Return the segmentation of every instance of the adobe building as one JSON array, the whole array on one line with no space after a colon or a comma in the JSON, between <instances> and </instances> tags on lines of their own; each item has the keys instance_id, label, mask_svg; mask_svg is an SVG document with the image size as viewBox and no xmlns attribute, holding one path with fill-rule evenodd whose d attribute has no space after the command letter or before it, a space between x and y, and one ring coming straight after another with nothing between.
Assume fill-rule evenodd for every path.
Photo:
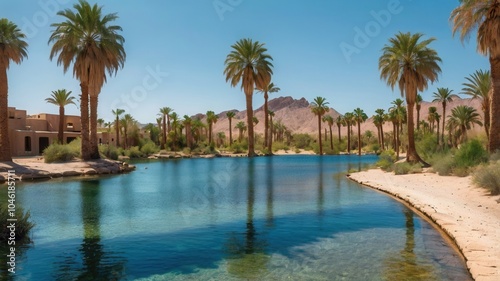
<instances>
[{"instance_id":1,"label":"adobe building","mask_svg":"<svg viewBox=\"0 0 500 281\"><path fill-rule=\"evenodd\" d=\"M8 107L9 125L9 135L12 157L29 156L34 156L41 155L44 149L53 143L57 142L58 137L59 115L43 113L34 115L27 115L26 110L20 110L13 107ZM65 124L63 137L64 143L68 143L75 139L81 135L81 127L80 116L65 115ZM98 132L98 142L106 144L110 143L114 143L114 139L106 132Z\"/></svg>"}]
</instances>

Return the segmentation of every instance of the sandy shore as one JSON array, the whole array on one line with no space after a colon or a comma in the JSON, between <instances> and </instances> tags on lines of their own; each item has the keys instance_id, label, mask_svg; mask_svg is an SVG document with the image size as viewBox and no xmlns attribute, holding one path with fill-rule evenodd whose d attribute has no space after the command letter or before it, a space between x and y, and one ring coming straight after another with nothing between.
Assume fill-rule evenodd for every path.
<instances>
[{"instance_id":1,"label":"sandy shore","mask_svg":"<svg viewBox=\"0 0 500 281\"><path fill-rule=\"evenodd\" d=\"M461 178L440 176L436 174L428 173L409 175L396 175L378 170L370 170L352 174L348 176L353 180L362 184L390 194L406 202L426 215L440 227L456 244L465 258L468 269L475 280L480 281L500 281L500 196L490 196L487 191L474 187L470 177Z\"/></svg>"}]
</instances>

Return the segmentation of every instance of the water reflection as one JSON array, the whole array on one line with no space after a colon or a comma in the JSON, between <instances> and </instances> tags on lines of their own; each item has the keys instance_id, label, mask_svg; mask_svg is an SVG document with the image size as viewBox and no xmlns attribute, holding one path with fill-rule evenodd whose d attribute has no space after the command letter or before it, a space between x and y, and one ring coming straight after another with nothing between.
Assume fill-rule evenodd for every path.
<instances>
[{"instance_id":1,"label":"water reflection","mask_svg":"<svg viewBox=\"0 0 500 281\"><path fill-rule=\"evenodd\" d=\"M244 242L237 233L230 233L229 236L225 251L228 253L228 272L231 274L240 278L251 279L257 279L266 274L267 264L269 260L269 256L265 254L265 241L258 240L258 234L254 222L255 185L255 160L250 158L247 170L247 207L246 230L244 236ZM272 221L272 217L268 218L267 219Z\"/></svg>"},{"instance_id":2,"label":"water reflection","mask_svg":"<svg viewBox=\"0 0 500 281\"><path fill-rule=\"evenodd\" d=\"M274 182L273 175L274 177L273 168L273 157L267 157L266 166L266 226L269 227L273 227L274 225L274 213L273 209L274 193Z\"/></svg>"},{"instance_id":3,"label":"water reflection","mask_svg":"<svg viewBox=\"0 0 500 281\"><path fill-rule=\"evenodd\" d=\"M319 162L319 166L318 171L319 169L318 178L318 200L317 198L318 214L319 216L323 216L324 212L324 184L323 180L324 166L324 162L323 164L324 159L320 156Z\"/></svg>"},{"instance_id":4,"label":"water reflection","mask_svg":"<svg viewBox=\"0 0 500 281\"><path fill-rule=\"evenodd\" d=\"M413 212L407 208L404 208L404 212L406 223L406 241L404 249L400 253L396 253L387 259L385 263L386 270L385 271L385 280L397 280L422 281L439 280L437 276L436 276L430 263L422 260L418 258L415 252L415 229L414 225Z\"/></svg>"},{"instance_id":5,"label":"water reflection","mask_svg":"<svg viewBox=\"0 0 500 281\"><path fill-rule=\"evenodd\" d=\"M116 252L106 251L101 241L101 215L102 211L101 202L101 189L99 180L96 179L92 180L81 181L80 191L81 197L81 209L84 237L77 254L72 254L65 256L59 266L59 270L55 280L119 280L124 277L124 265L126 261L123 257L116 256ZM77 261L77 257L81 257L81 262Z\"/></svg>"}]
</instances>

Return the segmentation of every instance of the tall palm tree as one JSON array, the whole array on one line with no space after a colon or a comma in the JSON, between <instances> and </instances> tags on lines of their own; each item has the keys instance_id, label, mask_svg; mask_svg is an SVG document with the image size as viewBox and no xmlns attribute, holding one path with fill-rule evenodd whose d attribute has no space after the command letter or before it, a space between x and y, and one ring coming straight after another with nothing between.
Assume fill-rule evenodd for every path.
<instances>
[{"instance_id":1,"label":"tall palm tree","mask_svg":"<svg viewBox=\"0 0 500 281\"><path fill-rule=\"evenodd\" d=\"M480 116L475 109L469 106L460 105L452 109L452 113L450 117L450 123L455 125L455 126L459 131L461 142L467 141L467 131L471 129L471 127L475 124L482 126L482 124L480 120Z\"/></svg>"},{"instance_id":2,"label":"tall palm tree","mask_svg":"<svg viewBox=\"0 0 500 281\"><path fill-rule=\"evenodd\" d=\"M417 94L416 101L415 100L417 115L417 130L421 129L420 128L420 116L421 104L423 100L422 96L419 94Z\"/></svg>"},{"instance_id":3,"label":"tall palm tree","mask_svg":"<svg viewBox=\"0 0 500 281\"><path fill-rule=\"evenodd\" d=\"M268 141L269 131L269 122L268 117L269 119L268 113L269 115L268 102L268 93L275 93L281 90L279 89L281 88L277 87L274 83L268 83L270 84L264 86L264 88L262 88L258 89L258 91L264 94L264 101L265 99L264 106L265 126L264 140L264 144L265 148L267 146L269 151L271 151L269 145Z\"/></svg>"},{"instance_id":4,"label":"tall palm tree","mask_svg":"<svg viewBox=\"0 0 500 281\"><path fill-rule=\"evenodd\" d=\"M384 140L384 137L383 126L385 122L385 116L384 109L378 109L374 112L378 113L373 117L373 121L377 128L378 132L379 142L379 144L381 147L383 151L385 146Z\"/></svg>"},{"instance_id":5,"label":"tall palm tree","mask_svg":"<svg viewBox=\"0 0 500 281\"><path fill-rule=\"evenodd\" d=\"M328 103L325 98L317 96L311 104L310 103L312 113L318 117L318 131L319 151L319 155L323 155L323 151L321 133L321 121L322 117L325 113L329 111Z\"/></svg>"},{"instance_id":6,"label":"tall palm tree","mask_svg":"<svg viewBox=\"0 0 500 281\"><path fill-rule=\"evenodd\" d=\"M446 109L447 102L451 102L456 95L452 94L453 91L447 88L437 88L437 92L434 92L433 95L434 98L433 102L441 102L443 110L442 117L443 115L442 126L441 141L441 145L444 145L444 137ZM438 144L439 142L439 129L438 131Z\"/></svg>"},{"instance_id":7,"label":"tall palm tree","mask_svg":"<svg viewBox=\"0 0 500 281\"><path fill-rule=\"evenodd\" d=\"M229 122L229 145L232 145L233 141L232 134L232 120L235 116L235 112L233 111L228 111L226 114L227 117Z\"/></svg>"},{"instance_id":8,"label":"tall palm tree","mask_svg":"<svg viewBox=\"0 0 500 281\"><path fill-rule=\"evenodd\" d=\"M338 132L339 149L340 152L341 135L341 126L344 126L344 120L342 115L339 115L335 120L336 126L337 124Z\"/></svg>"},{"instance_id":9,"label":"tall palm tree","mask_svg":"<svg viewBox=\"0 0 500 281\"><path fill-rule=\"evenodd\" d=\"M64 135L65 113L65 106L70 104L74 104L74 97L70 96L72 92L70 91L68 92L64 89L60 89L62 90L52 91L51 97L45 99L46 102L52 104L59 106L59 115L58 138L58 144L64 144L64 140L63 133Z\"/></svg>"},{"instance_id":10,"label":"tall palm tree","mask_svg":"<svg viewBox=\"0 0 500 281\"><path fill-rule=\"evenodd\" d=\"M248 131L248 156L252 158L255 154L254 147L253 112L252 100L253 94L255 88L263 88L270 83L272 74L272 57L266 53L267 51L263 44L256 41L254 42L250 39L242 39L231 46L233 50L226 56L224 73L226 76L226 82L230 81L231 86L234 87L240 83L246 97L246 104Z\"/></svg>"},{"instance_id":11,"label":"tall palm tree","mask_svg":"<svg viewBox=\"0 0 500 281\"><path fill-rule=\"evenodd\" d=\"M241 121L237 123L235 127L236 128L239 130L239 134L238 141L241 143L243 136L244 131L248 128L247 127L243 121Z\"/></svg>"},{"instance_id":12,"label":"tall palm tree","mask_svg":"<svg viewBox=\"0 0 500 281\"><path fill-rule=\"evenodd\" d=\"M491 71L492 86L490 114L489 137L488 146L490 153L500 149L500 43L498 33L500 29L500 6L497 0L460 0L460 6L452 11L450 18L453 22L453 34L460 33L460 40L469 39L470 35L477 30L477 49L479 53L489 56Z\"/></svg>"},{"instance_id":13,"label":"tall palm tree","mask_svg":"<svg viewBox=\"0 0 500 281\"><path fill-rule=\"evenodd\" d=\"M120 127L120 115L124 113L125 111L126 110L116 108L118 109L114 110L112 110L112 114L116 116L115 124L116 136L116 146L119 147L120 145L119 139Z\"/></svg>"},{"instance_id":14,"label":"tall palm tree","mask_svg":"<svg viewBox=\"0 0 500 281\"><path fill-rule=\"evenodd\" d=\"M128 148L129 143L128 142L128 133L129 129L135 121L133 117L129 114L125 114L120 120L120 125L123 130L124 140L124 147L125 149Z\"/></svg>"},{"instance_id":15,"label":"tall palm tree","mask_svg":"<svg viewBox=\"0 0 500 281\"><path fill-rule=\"evenodd\" d=\"M208 125L209 131L209 138L208 140L210 145L214 144L213 143L213 124L217 122L218 118L218 116L212 111L207 111L206 116L207 120L206 120Z\"/></svg>"},{"instance_id":16,"label":"tall palm tree","mask_svg":"<svg viewBox=\"0 0 500 281\"><path fill-rule=\"evenodd\" d=\"M332 129L334 122L334 120L332 116L330 115L326 115L324 116L323 117L323 121L327 123L329 127L330 143L330 147L332 151L333 149L333 138Z\"/></svg>"},{"instance_id":17,"label":"tall palm tree","mask_svg":"<svg viewBox=\"0 0 500 281\"><path fill-rule=\"evenodd\" d=\"M169 118L171 119L172 123L171 122L171 127L173 134L173 138L171 142L171 146L172 150L175 150L177 146L178 137L177 130L179 127L179 115L175 112L171 112L173 113L169 114Z\"/></svg>"},{"instance_id":18,"label":"tall palm tree","mask_svg":"<svg viewBox=\"0 0 500 281\"><path fill-rule=\"evenodd\" d=\"M50 37L49 43L53 43L50 55L51 60L57 55L57 65L63 65L65 73L73 63L73 75L80 81L81 93L81 100L82 144L82 159L87 160L100 158L97 142L97 114L98 96L107 78L106 71L110 76L116 74L119 69L123 67L126 56L123 46L125 40L118 32L122 30L120 26L111 24L118 18L117 13L102 15L102 8L96 4L92 6L84 0L80 0L74 7L75 11L68 9L58 12L58 15L64 17L65 21L50 25L55 28ZM90 99L90 117L89 114L89 97Z\"/></svg>"},{"instance_id":19,"label":"tall palm tree","mask_svg":"<svg viewBox=\"0 0 500 281\"><path fill-rule=\"evenodd\" d=\"M491 84L491 76L489 71L478 70L474 73L469 76L471 77L466 77L467 82L462 84L464 87L461 93L472 96L473 99L477 99L481 100L481 105L483 112L483 122L487 137L489 140L490 126L490 99L492 87Z\"/></svg>"},{"instance_id":20,"label":"tall palm tree","mask_svg":"<svg viewBox=\"0 0 500 281\"><path fill-rule=\"evenodd\" d=\"M28 45L25 39L26 37L17 26L17 25L5 18L1 18L0 21L0 162L5 161L12 161L9 136L8 113L8 87L7 70L11 61L19 65L26 56L27 58L27 49Z\"/></svg>"},{"instance_id":21,"label":"tall palm tree","mask_svg":"<svg viewBox=\"0 0 500 281\"><path fill-rule=\"evenodd\" d=\"M184 117L183 123L185 127L186 140L186 144L188 148L192 148L192 139L191 126L193 121L192 118L187 115L184 115L183 119Z\"/></svg>"},{"instance_id":22,"label":"tall palm tree","mask_svg":"<svg viewBox=\"0 0 500 281\"><path fill-rule=\"evenodd\" d=\"M358 108L356 108L353 112L355 120L357 124L358 130L358 156L361 156L361 146L362 148L361 134L360 125L368 119L368 117L362 109Z\"/></svg>"},{"instance_id":23,"label":"tall palm tree","mask_svg":"<svg viewBox=\"0 0 500 281\"><path fill-rule=\"evenodd\" d=\"M160 147L166 149L167 134L170 130L170 115L172 111L172 109L168 107L164 107L160 108L160 113L162 117L162 137ZM168 123L168 128L167 126Z\"/></svg>"},{"instance_id":24,"label":"tall palm tree","mask_svg":"<svg viewBox=\"0 0 500 281\"><path fill-rule=\"evenodd\" d=\"M381 78L393 89L398 84L402 96L406 97L407 107L408 137L408 142L407 161L412 163L419 162L423 162L416 150L414 136L414 109L417 96L417 91L423 91L428 87L428 83L436 81L441 70L438 64L441 60L436 51L427 46L436 39L432 38L425 40L421 40L423 34L417 33L415 34L399 32L394 38L389 39L389 44L384 46L382 55L379 60L379 69L381 73Z\"/></svg>"},{"instance_id":25,"label":"tall palm tree","mask_svg":"<svg viewBox=\"0 0 500 281\"><path fill-rule=\"evenodd\" d=\"M343 122L347 128L347 153L350 154L351 146L351 134L352 130L351 128L354 122L354 114L349 112L344 114L343 119L344 122Z\"/></svg>"},{"instance_id":26,"label":"tall palm tree","mask_svg":"<svg viewBox=\"0 0 500 281\"><path fill-rule=\"evenodd\" d=\"M395 139L395 148L397 151L397 155L399 158L400 142L401 144L400 138L402 131L402 126L405 117L404 102L403 100L398 98L391 103L394 106L390 108L390 113L392 114L391 118L393 119L394 131L393 131Z\"/></svg>"},{"instance_id":27,"label":"tall palm tree","mask_svg":"<svg viewBox=\"0 0 500 281\"><path fill-rule=\"evenodd\" d=\"M428 112L427 121L428 119L430 126L430 130L432 134L434 131L435 124L437 111L437 108L433 106L432 106L428 108Z\"/></svg>"}]
</instances>

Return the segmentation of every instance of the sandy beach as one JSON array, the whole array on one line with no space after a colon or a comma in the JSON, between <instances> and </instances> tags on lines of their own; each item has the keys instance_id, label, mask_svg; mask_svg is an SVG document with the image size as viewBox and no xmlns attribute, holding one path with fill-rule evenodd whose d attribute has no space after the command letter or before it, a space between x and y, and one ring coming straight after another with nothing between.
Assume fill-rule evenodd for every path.
<instances>
[{"instance_id":1,"label":"sandy beach","mask_svg":"<svg viewBox=\"0 0 500 281\"><path fill-rule=\"evenodd\" d=\"M396 175L376 169L348 175L352 180L389 194L404 201L421 212L437 224L456 244L466 260L467 266L473 278L478 281L496 281L500 279L500 196L490 196L488 192L473 185L470 177L446 177L431 173L407 175Z\"/></svg>"}]
</instances>

